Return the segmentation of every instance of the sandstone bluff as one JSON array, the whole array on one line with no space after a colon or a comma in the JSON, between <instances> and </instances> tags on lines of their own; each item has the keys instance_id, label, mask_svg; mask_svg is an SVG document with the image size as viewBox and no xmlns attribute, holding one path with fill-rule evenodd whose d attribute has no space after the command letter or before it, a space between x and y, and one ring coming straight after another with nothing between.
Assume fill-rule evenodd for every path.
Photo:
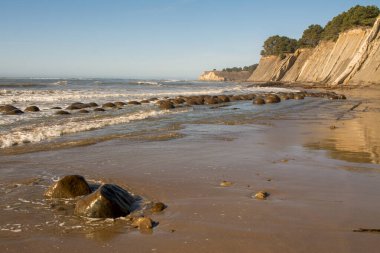
<instances>
[{"instance_id":1,"label":"sandstone bluff","mask_svg":"<svg viewBox=\"0 0 380 253\"><path fill-rule=\"evenodd\" d=\"M372 28L355 28L347 31L340 34L337 41L321 41L316 48L302 48L293 53L286 54L285 57L273 56L263 56L261 59L257 68L245 81L254 82L270 82L324 84L335 85L345 84L358 85L380 84L380 17L378 17ZM200 76L199 80L218 81L242 81L239 79L226 79L220 71L209 71Z\"/></svg>"}]
</instances>

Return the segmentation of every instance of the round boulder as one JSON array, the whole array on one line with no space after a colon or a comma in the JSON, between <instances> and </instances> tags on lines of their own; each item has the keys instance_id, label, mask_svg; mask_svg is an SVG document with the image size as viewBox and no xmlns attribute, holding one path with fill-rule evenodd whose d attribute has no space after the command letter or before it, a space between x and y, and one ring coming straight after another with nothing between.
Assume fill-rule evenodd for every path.
<instances>
[{"instance_id":1,"label":"round boulder","mask_svg":"<svg viewBox=\"0 0 380 253\"><path fill-rule=\"evenodd\" d=\"M253 104L260 105L262 105L266 103L264 99L261 97L257 97L253 100Z\"/></svg>"},{"instance_id":2,"label":"round boulder","mask_svg":"<svg viewBox=\"0 0 380 253\"><path fill-rule=\"evenodd\" d=\"M98 105L98 104L94 102L91 102L87 104L89 107L97 107Z\"/></svg>"},{"instance_id":3,"label":"round boulder","mask_svg":"<svg viewBox=\"0 0 380 253\"><path fill-rule=\"evenodd\" d=\"M153 228L153 221L148 217L135 217L132 222L132 226L141 230L149 230Z\"/></svg>"},{"instance_id":4,"label":"round boulder","mask_svg":"<svg viewBox=\"0 0 380 253\"><path fill-rule=\"evenodd\" d=\"M220 95L219 97L218 95L218 101L222 102L220 103L225 103L230 102L230 98L228 96L224 95Z\"/></svg>"},{"instance_id":5,"label":"round boulder","mask_svg":"<svg viewBox=\"0 0 380 253\"><path fill-rule=\"evenodd\" d=\"M26 110L23 111L30 112L38 112L41 110L36 106L30 106L24 109Z\"/></svg>"},{"instance_id":6,"label":"round boulder","mask_svg":"<svg viewBox=\"0 0 380 253\"><path fill-rule=\"evenodd\" d=\"M104 104L103 103L102 108L116 108L116 105L114 103L110 102Z\"/></svg>"},{"instance_id":7,"label":"round boulder","mask_svg":"<svg viewBox=\"0 0 380 253\"><path fill-rule=\"evenodd\" d=\"M46 198L47 197L54 198L73 198L91 193L91 191L90 187L86 181L83 176L77 175L70 175L64 177L57 182L51 186L49 188L45 193Z\"/></svg>"},{"instance_id":8,"label":"round boulder","mask_svg":"<svg viewBox=\"0 0 380 253\"><path fill-rule=\"evenodd\" d=\"M57 115L69 115L70 113L66 111L62 110L60 110L54 113Z\"/></svg>"},{"instance_id":9,"label":"round boulder","mask_svg":"<svg viewBox=\"0 0 380 253\"><path fill-rule=\"evenodd\" d=\"M129 192L118 186L113 184L104 184L98 188L95 192L83 197L77 201L74 212L76 215L81 216L92 218L115 218L128 215L131 211L131 207L135 200L135 199Z\"/></svg>"},{"instance_id":10,"label":"round boulder","mask_svg":"<svg viewBox=\"0 0 380 253\"><path fill-rule=\"evenodd\" d=\"M126 104L131 105L141 105L141 103L137 101L130 101Z\"/></svg>"},{"instance_id":11,"label":"round boulder","mask_svg":"<svg viewBox=\"0 0 380 253\"><path fill-rule=\"evenodd\" d=\"M89 111L85 109L81 109L81 110L77 112L79 113L83 113L84 114L89 113Z\"/></svg>"},{"instance_id":12,"label":"round boulder","mask_svg":"<svg viewBox=\"0 0 380 253\"><path fill-rule=\"evenodd\" d=\"M10 105L2 105L4 106L0 106L0 112L1 112L5 115L16 115L24 113L18 108L14 106Z\"/></svg>"},{"instance_id":13,"label":"round boulder","mask_svg":"<svg viewBox=\"0 0 380 253\"><path fill-rule=\"evenodd\" d=\"M299 100L303 100L304 99L304 95L302 94L295 94L294 97L294 99Z\"/></svg>"},{"instance_id":14,"label":"round boulder","mask_svg":"<svg viewBox=\"0 0 380 253\"><path fill-rule=\"evenodd\" d=\"M79 102L74 102L76 103L73 103L67 107L66 106L66 110L77 110L89 107L89 106L83 103Z\"/></svg>"},{"instance_id":15,"label":"round boulder","mask_svg":"<svg viewBox=\"0 0 380 253\"><path fill-rule=\"evenodd\" d=\"M25 113L19 109L16 109L2 113L5 115L19 115Z\"/></svg>"},{"instance_id":16,"label":"round boulder","mask_svg":"<svg viewBox=\"0 0 380 253\"><path fill-rule=\"evenodd\" d=\"M150 212L157 213L162 212L166 207L167 206L163 203L161 202L157 202L153 204L150 210L152 211Z\"/></svg>"},{"instance_id":17,"label":"round boulder","mask_svg":"<svg viewBox=\"0 0 380 253\"><path fill-rule=\"evenodd\" d=\"M124 102L118 101L114 103L117 107L121 107L126 105L126 103Z\"/></svg>"},{"instance_id":18,"label":"round boulder","mask_svg":"<svg viewBox=\"0 0 380 253\"><path fill-rule=\"evenodd\" d=\"M279 96L272 94L265 97L265 102L268 103L277 103L281 102L281 100Z\"/></svg>"},{"instance_id":19,"label":"round boulder","mask_svg":"<svg viewBox=\"0 0 380 253\"><path fill-rule=\"evenodd\" d=\"M102 108L95 108L94 111L97 112L103 112L106 110Z\"/></svg>"},{"instance_id":20,"label":"round boulder","mask_svg":"<svg viewBox=\"0 0 380 253\"><path fill-rule=\"evenodd\" d=\"M173 109L175 108L174 104L171 101L165 100L161 101L160 100L158 104L160 109L165 110Z\"/></svg>"}]
</instances>

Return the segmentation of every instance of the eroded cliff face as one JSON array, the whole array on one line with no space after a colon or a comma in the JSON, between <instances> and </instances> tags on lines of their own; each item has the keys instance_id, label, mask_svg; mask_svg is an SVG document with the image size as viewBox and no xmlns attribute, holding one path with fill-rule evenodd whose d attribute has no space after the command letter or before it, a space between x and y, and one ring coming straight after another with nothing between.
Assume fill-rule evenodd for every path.
<instances>
[{"instance_id":1,"label":"eroded cliff face","mask_svg":"<svg viewBox=\"0 0 380 253\"><path fill-rule=\"evenodd\" d=\"M248 81L259 82L279 81L283 82L312 83L318 83L334 85L343 84L371 84L375 83L380 84L380 16L371 29L358 28L350 30L341 34L336 42L330 41L322 41L315 49L299 49L293 54L289 54L283 59L277 56L270 56L262 57L258 67L249 78Z\"/></svg>"},{"instance_id":2,"label":"eroded cliff face","mask_svg":"<svg viewBox=\"0 0 380 253\"><path fill-rule=\"evenodd\" d=\"M222 71L205 71L199 78L199 80L204 81L246 81L249 77L251 74L251 72L247 71L232 72Z\"/></svg>"}]
</instances>

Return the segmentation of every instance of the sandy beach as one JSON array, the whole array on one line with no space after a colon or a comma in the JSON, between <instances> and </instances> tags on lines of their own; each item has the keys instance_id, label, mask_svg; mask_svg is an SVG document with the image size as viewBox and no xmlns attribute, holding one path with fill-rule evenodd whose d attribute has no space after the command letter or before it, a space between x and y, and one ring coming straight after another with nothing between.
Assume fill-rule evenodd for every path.
<instances>
[{"instance_id":1,"label":"sandy beach","mask_svg":"<svg viewBox=\"0 0 380 253\"><path fill-rule=\"evenodd\" d=\"M347 100L324 100L308 98L292 107L286 107L286 101L274 106L268 105L265 113L253 117L236 120L232 115L222 118L188 121L169 133L176 133L175 138L144 140L123 138L100 142L94 145L39 152L1 155L0 242L2 252L227 252L378 252L379 233L352 232L359 228L380 229L380 173L380 136L379 132L380 106L378 100L380 89L376 87L365 88L337 90L347 96ZM128 226L121 220L110 220L88 223L72 215L69 210L56 210L43 199L43 193L53 178L61 177L69 174L79 174L96 181L116 183L150 201L163 201L168 207L162 213L151 215L152 219L158 223L151 234L144 234ZM266 191L271 195L265 200L257 200L252 197L257 191ZM231 182L229 187L219 186L223 180Z\"/></svg>"}]
</instances>

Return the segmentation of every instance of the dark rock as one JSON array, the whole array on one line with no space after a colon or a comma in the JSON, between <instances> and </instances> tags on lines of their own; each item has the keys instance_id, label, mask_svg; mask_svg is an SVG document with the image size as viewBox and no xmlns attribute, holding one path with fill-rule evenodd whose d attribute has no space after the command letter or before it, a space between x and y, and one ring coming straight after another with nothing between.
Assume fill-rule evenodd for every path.
<instances>
[{"instance_id":1,"label":"dark rock","mask_svg":"<svg viewBox=\"0 0 380 253\"><path fill-rule=\"evenodd\" d=\"M272 94L265 97L265 102L268 103L277 103L281 102L281 100L279 96Z\"/></svg>"},{"instance_id":2,"label":"dark rock","mask_svg":"<svg viewBox=\"0 0 380 253\"><path fill-rule=\"evenodd\" d=\"M81 109L81 110L77 112L79 113L89 113L89 111L85 109Z\"/></svg>"},{"instance_id":3,"label":"dark rock","mask_svg":"<svg viewBox=\"0 0 380 253\"><path fill-rule=\"evenodd\" d=\"M257 97L253 100L253 104L260 105L261 105L265 104L265 100L261 97Z\"/></svg>"},{"instance_id":4,"label":"dark rock","mask_svg":"<svg viewBox=\"0 0 380 253\"><path fill-rule=\"evenodd\" d=\"M127 191L116 185L112 184L105 184L100 186L97 190L89 195L85 196L77 201L74 212L76 215L93 218L115 218L128 215L131 211L131 207L135 200L135 198Z\"/></svg>"},{"instance_id":5,"label":"dark rock","mask_svg":"<svg viewBox=\"0 0 380 253\"><path fill-rule=\"evenodd\" d=\"M161 100L163 101L159 101L158 104L160 109L165 110L173 109L175 108L174 104L170 101L166 100Z\"/></svg>"},{"instance_id":6,"label":"dark rock","mask_svg":"<svg viewBox=\"0 0 380 253\"><path fill-rule=\"evenodd\" d=\"M129 101L128 104L131 105L141 105L141 103L137 101Z\"/></svg>"},{"instance_id":7,"label":"dark rock","mask_svg":"<svg viewBox=\"0 0 380 253\"><path fill-rule=\"evenodd\" d=\"M62 110L55 112L55 114L60 115L69 115L70 113L66 111Z\"/></svg>"},{"instance_id":8,"label":"dark rock","mask_svg":"<svg viewBox=\"0 0 380 253\"><path fill-rule=\"evenodd\" d=\"M90 187L86 181L83 176L77 175L68 175L70 176L66 176L51 186L49 188L45 193L46 198L47 197L56 198L74 198L78 196L86 195L91 193L91 191Z\"/></svg>"},{"instance_id":9,"label":"dark rock","mask_svg":"<svg viewBox=\"0 0 380 253\"><path fill-rule=\"evenodd\" d=\"M66 110L78 110L83 109L89 107L89 106L90 105L86 104L80 102L77 102L73 103L67 107L66 106Z\"/></svg>"},{"instance_id":10,"label":"dark rock","mask_svg":"<svg viewBox=\"0 0 380 253\"><path fill-rule=\"evenodd\" d=\"M150 98L149 101L157 101L159 99L155 97L152 98Z\"/></svg>"},{"instance_id":11,"label":"dark rock","mask_svg":"<svg viewBox=\"0 0 380 253\"><path fill-rule=\"evenodd\" d=\"M118 101L114 103L117 107L121 107L126 105L126 103L124 102Z\"/></svg>"},{"instance_id":12,"label":"dark rock","mask_svg":"<svg viewBox=\"0 0 380 253\"><path fill-rule=\"evenodd\" d=\"M30 112L38 112L41 110L36 106L30 106L24 109L26 110L23 111Z\"/></svg>"},{"instance_id":13,"label":"dark rock","mask_svg":"<svg viewBox=\"0 0 380 253\"><path fill-rule=\"evenodd\" d=\"M61 110L63 108L59 107L53 107L50 109L57 110Z\"/></svg>"},{"instance_id":14,"label":"dark rock","mask_svg":"<svg viewBox=\"0 0 380 253\"><path fill-rule=\"evenodd\" d=\"M103 112L106 110L102 108L95 108L94 111L97 112Z\"/></svg>"},{"instance_id":15,"label":"dark rock","mask_svg":"<svg viewBox=\"0 0 380 253\"><path fill-rule=\"evenodd\" d=\"M116 105L114 103L110 102L104 104L103 103L102 108L116 108Z\"/></svg>"},{"instance_id":16,"label":"dark rock","mask_svg":"<svg viewBox=\"0 0 380 253\"><path fill-rule=\"evenodd\" d=\"M91 107L97 107L98 105L98 104L94 102L92 102L88 103L88 106Z\"/></svg>"},{"instance_id":17,"label":"dark rock","mask_svg":"<svg viewBox=\"0 0 380 253\"><path fill-rule=\"evenodd\" d=\"M25 113L19 109L16 109L2 113L5 115L19 115Z\"/></svg>"},{"instance_id":18,"label":"dark rock","mask_svg":"<svg viewBox=\"0 0 380 253\"><path fill-rule=\"evenodd\" d=\"M150 210L152 211L150 212L157 213L162 212L166 207L167 206L163 203L161 202L157 202L153 204Z\"/></svg>"},{"instance_id":19,"label":"dark rock","mask_svg":"<svg viewBox=\"0 0 380 253\"><path fill-rule=\"evenodd\" d=\"M11 105L3 105L1 106L0 107L0 112L4 112L11 111L19 108L16 107Z\"/></svg>"},{"instance_id":20,"label":"dark rock","mask_svg":"<svg viewBox=\"0 0 380 253\"><path fill-rule=\"evenodd\" d=\"M140 101L141 104L146 103L144 104L150 103L150 100L144 100Z\"/></svg>"}]
</instances>

